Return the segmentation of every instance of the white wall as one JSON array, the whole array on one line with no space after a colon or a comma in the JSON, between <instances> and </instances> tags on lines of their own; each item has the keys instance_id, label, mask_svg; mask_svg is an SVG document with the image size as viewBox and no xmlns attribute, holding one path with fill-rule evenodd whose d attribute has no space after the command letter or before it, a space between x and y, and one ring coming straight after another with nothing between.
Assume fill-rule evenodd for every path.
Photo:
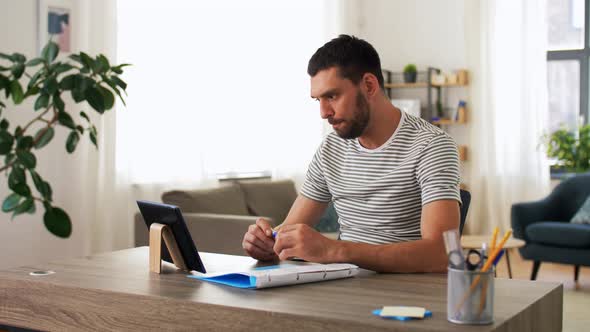
<instances>
[{"instance_id":1,"label":"white wall","mask_svg":"<svg viewBox=\"0 0 590 332\"><path fill-rule=\"evenodd\" d=\"M465 0L414 0L410 1L398 0L374 0L372 1L358 1L356 10L358 11L355 31L358 36L370 42L376 49L380 56L383 68L396 72L401 72L404 66L409 63L413 63L417 65L419 72L430 66L439 68L445 72L451 72L457 69L465 68L469 69L467 58L467 48L465 34L469 27L466 22L465 15ZM443 90L442 97L444 107L456 107L459 100L465 100L469 103L469 97L468 88L448 88ZM421 100L422 108L426 103L426 89L393 89L393 98L416 98ZM468 146L469 124L443 127L453 136L458 144ZM462 167L463 182L468 184L469 180L468 167ZM469 108L467 118L474 117L477 111Z\"/></svg>"},{"instance_id":2,"label":"white wall","mask_svg":"<svg viewBox=\"0 0 590 332\"><path fill-rule=\"evenodd\" d=\"M37 153L38 163L37 171L52 185L54 204L65 209L69 214L73 224L73 235L66 240L55 237L48 232L43 223L44 208L38 204L36 215L21 215L11 221L9 214L0 213L0 268L17 265L23 265L88 254L91 248L90 236L97 207L95 193L97 178L97 155L93 146L89 146L87 134L81 141L75 153L69 156L65 150L65 141L68 131L57 129L56 135L50 144ZM0 21L2 25L0 32L0 52L7 53L17 52L25 54L29 58L38 55L37 44L37 0L0 0ZM72 33L73 44L93 54L105 49L105 36L113 31L104 28L109 24L100 11L110 2L73 1L77 6L80 24L77 30ZM28 122L32 117L33 99L16 108L9 106L4 112L3 116L7 116L11 123L11 127ZM9 194L4 175L0 173L0 201ZM66 108L73 115L88 107L76 105L71 101L66 100Z\"/></svg>"}]
</instances>

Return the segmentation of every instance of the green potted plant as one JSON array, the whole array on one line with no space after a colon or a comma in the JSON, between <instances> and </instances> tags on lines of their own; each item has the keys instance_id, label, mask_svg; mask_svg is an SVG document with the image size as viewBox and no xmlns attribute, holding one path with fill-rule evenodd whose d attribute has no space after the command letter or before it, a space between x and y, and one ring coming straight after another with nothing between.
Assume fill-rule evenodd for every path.
<instances>
[{"instance_id":1,"label":"green potted plant","mask_svg":"<svg viewBox=\"0 0 590 332\"><path fill-rule=\"evenodd\" d=\"M59 52L58 45L51 40L43 49L41 56L28 61L24 55L17 53L8 54L0 53L0 154L3 158L0 162L0 173L7 174L7 183L10 194L2 200L2 212L12 213L12 217L25 213L34 214L38 202L44 209L43 221L46 227L52 234L65 238L70 236L72 229L70 218L64 210L53 205L53 194L51 186L37 170L38 160L36 152L46 146L54 137L56 131L69 131L64 147L68 153L73 153L83 134L88 133L89 139L97 147L97 130L90 118L85 112L79 112L79 117L66 109L65 94L69 93L75 103L87 102L99 115L113 108L116 94L124 103L121 93L125 91L127 85L120 77L126 64L112 66L104 55L100 54L93 58L83 52L70 55L66 61L56 60ZM34 105L31 111L31 120L23 126L12 126L6 115L6 101L17 105L30 98L34 98ZM37 193L32 190L33 185Z\"/></svg>"},{"instance_id":2,"label":"green potted plant","mask_svg":"<svg viewBox=\"0 0 590 332\"><path fill-rule=\"evenodd\" d=\"M417 69L415 65L413 64L408 64L404 67L403 72L404 83L414 83L416 82L417 74Z\"/></svg>"},{"instance_id":3,"label":"green potted plant","mask_svg":"<svg viewBox=\"0 0 590 332\"><path fill-rule=\"evenodd\" d=\"M543 141L546 147L546 153L549 158L556 158L557 164L553 169L559 172L578 173L590 171L590 124L582 125L577 131L571 131L566 128L562 128L544 136Z\"/></svg>"}]
</instances>

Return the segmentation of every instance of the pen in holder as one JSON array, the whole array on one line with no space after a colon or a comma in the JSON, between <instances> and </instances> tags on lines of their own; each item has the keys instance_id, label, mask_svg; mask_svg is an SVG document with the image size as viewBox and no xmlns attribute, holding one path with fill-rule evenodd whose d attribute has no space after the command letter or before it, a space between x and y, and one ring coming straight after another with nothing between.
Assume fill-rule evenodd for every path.
<instances>
[{"instance_id":1,"label":"pen in holder","mask_svg":"<svg viewBox=\"0 0 590 332\"><path fill-rule=\"evenodd\" d=\"M451 322L459 324L473 324L480 325L493 323L494 280L494 269L492 268L484 272L475 270L471 271L449 267L448 270L447 295L447 319ZM475 280L479 280L474 289L472 286Z\"/></svg>"}]
</instances>

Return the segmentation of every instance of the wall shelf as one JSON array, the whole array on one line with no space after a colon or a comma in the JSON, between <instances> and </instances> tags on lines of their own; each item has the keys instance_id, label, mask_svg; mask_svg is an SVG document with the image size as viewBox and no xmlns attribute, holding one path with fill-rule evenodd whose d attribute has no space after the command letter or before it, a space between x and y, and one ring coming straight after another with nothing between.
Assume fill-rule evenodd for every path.
<instances>
[{"instance_id":1,"label":"wall shelf","mask_svg":"<svg viewBox=\"0 0 590 332\"><path fill-rule=\"evenodd\" d=\"M414 83L385 83L384 85L386 89L397 88L424 88L428 87L428 86L427 82L416 82Z\"/></svg>"},{"instance_id":2,"label":"wall shelf","mask_svg":"<svg viewBox=\"0 0 590 332\"><path fill-rule=\"evenodd\" d=\"M456 119L444 118L440 118L435 106L441 102L441 90L445 88L464 88L469 86L466 70L461 73L462 77L452 83L433 83L433 78L442 72L437 68L429 67L426 71L418 72L418 81L414 83L407 83L401 82L403 77L402 73L396 73L389 71L384 71L385 84L384 84L388 97L391 98L393 89L407 89L418 88L425 89L427 93L427 102L425 109L421 114L424 119L437 126L441 126L462 125L468 122L466 116L467 111L465 106L458 107L456 114L451 115ZM458 145L459 161L464 162L468 160L468 145ZM461 184L462 188L466 188L464 184Z\"/></svg>"}]
</instances>

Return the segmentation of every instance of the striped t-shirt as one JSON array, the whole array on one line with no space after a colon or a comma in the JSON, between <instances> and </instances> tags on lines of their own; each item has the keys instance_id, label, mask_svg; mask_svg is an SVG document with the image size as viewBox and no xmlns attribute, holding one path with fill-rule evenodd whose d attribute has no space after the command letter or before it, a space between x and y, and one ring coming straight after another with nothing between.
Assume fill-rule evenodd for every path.
<instances>
[{"instance_id":1,"label":"striped t-shirt","mask_svg":"<svg viewBox=\"0 0 590 332\"><path fill-rule=\"evenodd\" d=\"M310 165L301 192L303 196L321 202L332 201L339 217L340 231L340 239L350 241L377 244L401 242L421 239L420 223L422 206L435 200L448 199L460 201L459 188L460 177L457 146L451 137L441 130L422 119L401 111L401 120L394 134L381 146L375 149L365 149L357 139L342 139L335 133L328 134L316 152Z\"/></svg>"}]
</instances>

